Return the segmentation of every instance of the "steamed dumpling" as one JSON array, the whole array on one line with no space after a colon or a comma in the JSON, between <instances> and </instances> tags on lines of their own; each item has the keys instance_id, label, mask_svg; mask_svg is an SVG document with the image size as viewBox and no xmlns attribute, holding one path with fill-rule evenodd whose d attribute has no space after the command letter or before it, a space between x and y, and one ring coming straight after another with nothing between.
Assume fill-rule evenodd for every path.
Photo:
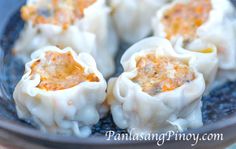
<instances>
[{"instance_id":1,"label":"steamed dumpling","mask_svg":"<svg viewBox=\"0 0 236 149\"><path fill-rule=\"evenodd\" d=\"M151 19L155 14L156 11L162 6L170 0L108 0L109 2L110 7L113 9L112 14L113 21L118 34L122 40L129 43L133 43L147 36L151 33Z\"/></svg>"},{"instance_id":2,"label":"steamed dumpling","mask_svg":"<svg viewBox=\"0 0 236 149\"><path fill-rule=\"evenodd\" d=\"M80 0L76 1L70 0L28 0L26 5L22 7L21 11L21 15L26 24L23 30L19 39L16 43L14 47L14 51L16 55L22 56L28 59L31 53L39 48L50 45L54 45L61 48L70 47L74 49L77 53L82 52L86 52L92 55L95 59L97 61L99 70L107 77L114 72L114 63L113 59L117 48L117 39L110 22L109 14L110 10L105 4L105 0Z\"/></svg>"},{"instance_id":3,"label":"steamed dumpling","mask_svg":"<svg viewBox=\"0 0 236 149\"><path fill-rule=\"evenodd\" d=\"M16 106L18 117L21 119L32 120L37 124L41 131L46 132L67 135L75 135L81 137L87 137L91 132L91 126L97 123L100 117L98 108L104 101L106 94L106 82L101 73L97 70L95 61L89 54L85 53L76 54L72 49L68 48L62 50L55 47L46 47L41 49L40 49L32 54L32 60L25 65L25 73L15 88L13 95Z\"/></svg>"},{"instance_id":4,"label":"steamed dumpling","mask_svg":"<svg viewBox=\"0 0 236 149\"><path fill-rule=\"evenodd\" d=\"M115 123L119 128L127 129L131 133L146 133L173 130L183 131L189 128L194 128L202 126L201 107L201 98L205 88L205 82L202 74L198 72L195 65L196 61L195 57L182 54L180 55L175 52L168 40L156 37L152 37L143 40L137 43L127 50L122 57L121 61L124 71L119 77L111 79L108 84L108 94L107 101L111 107L111 112Z\"/></svg>"},{"instance_id":5,"label":"steamed dumpling","mask_svg":"<svg viewBox=\"0 0 236 149\"><path fill-rule=\"evenodd\" d=\"M172 3L159 10L153 22L153 27L155 35L165 37L171 40L175 44L176 40L180 37L182 37L184 41L184 47L188 47L189 43L191 45L200 39L205 42L210 43L216 46L218 51L219 62L219 66L221 70L236 71L236 33L235 31L236 27L235 23L236 17L235 9L229 0L177 0ZM234 73L233 76L236 76ZM194 48L193 46L190 47Z\"/></svg>"}]
</instances>

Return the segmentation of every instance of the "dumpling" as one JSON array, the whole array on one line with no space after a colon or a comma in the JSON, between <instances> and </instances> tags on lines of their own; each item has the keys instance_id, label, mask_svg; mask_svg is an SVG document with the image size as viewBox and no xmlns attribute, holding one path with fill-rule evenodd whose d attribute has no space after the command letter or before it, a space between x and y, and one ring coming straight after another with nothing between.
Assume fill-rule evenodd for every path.
<instances>
[{"instance_id":1,"label":"dumpling","mask_svg":"<svg viewBox=\"0 0 236 149\"><path fill-rule=\"evenodd\" d=\"M233 6L229 0L177 0L172 3L159 10L153 22L153 27L155 35L165 37L171 40L174 44L176 40L180 37L184 38L184 46L185 46L200 39L206 42L214 44L218 48L219 64L219 69L227 71L236 71L236 34L235 30L236 26L234 22L235 22L236 18L236 12ZM236 76L235 74L232 76Z\"/></svg>"},{"instance_id":2,"label":"dumpling","mask_svg":"<svg viewBox=\"0 0 236 149\"><path fill-rule=\"evenodd\" d=\"M124 71L119 77L110 79L108 85L107 102L111 107L111 111L115 124L122 129L127 129L132 134L159 132L170 130L175 130L182 131L190 128L194 128L202 126L201 107L201 98L205 88L205 82L202 74L198 72L195 65L196 61L195 57L182 54L177 54L173 49L170 42L168 40L156 37L152 37L143 40L135 44L127 50L121 59L121 61Z\"/></svg>"},{"instance_id":3,"label":"dumpling","mask_svg":"<svg viewBox=\"0 0 236 149\"><path fill-rule=\"evenodd\" d=\"M29 59L31 53L36 50L40 48L45 46L52 45L57 46L61 48L70 47L74 49L77 53L82 52L86 52L92 55L95 59L97 61L99 70L107 77L114 72L114 63L113 59L118 45L116 35L114 31L110 22L110 18L109 14L110 10L105 4L105 0L75 0L77 1L69 0L28 0L26 5L22 7L21 11L21 15L23 19L26 23L24 28L18 40L15 44L14 49L15 54Z\"/></svg>"},{"instance_id":4,"label":"dumpling","mask_svg":"<svg viewBox=\"0 0 236 149\"><path fill-rule=\"evenodd\" d=\"M15 88L13 95L16 106L18 116L20 119L31 120L38 125L41 131L58 134L69 135L73 135L81 137L87 137L91 132L91 126L97 123L100 117L98 107L104 102L106 95L106 82L101 73L97 70L95 61L88 53L80 53L78 56L70 47L62 50L52 46L48 46L38 50L32 54L32 60L25 65L25 73Z\"/></svg>"},{"instance_id":5,"label":"dumpling","mask_svg":"<svg viewBox=\"0 0 236 149\"><path fill-rule=\"evenodd\" d=\"M155 14L155 13L159 8L170 0L108 0L109 2L110 7L113 9L112 14L113 21L116 28L118 34L122 40L129 43L133 43L151 34L151 19Z\"/></svg>"},{"instance_id":6,"label":"dumpling","mask_svg":"<svg viewBox=\"0 0 236 149\"><path fill-rule=\"evenodd\" d=\"M208 43L201 40L196 40L190 44L189 44L185 47L183 42L183 38L179 38L176 42L174 48L177 53L182 54L189 55L195 57L196 57L196 66L197 70L203 74L205 81L207 87L206 87L208 91L215 85L214 83L218 68L218 64L217 49L213 44Z\"/></svg>"}]
</instances>

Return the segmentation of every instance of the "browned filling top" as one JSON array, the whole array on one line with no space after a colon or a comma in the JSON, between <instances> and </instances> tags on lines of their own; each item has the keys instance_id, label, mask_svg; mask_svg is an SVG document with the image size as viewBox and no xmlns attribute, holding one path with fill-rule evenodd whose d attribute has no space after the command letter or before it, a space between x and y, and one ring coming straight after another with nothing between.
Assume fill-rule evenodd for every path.
<instances>
[{"instance_id":1,"label":"browned filling top","mask_svg":"<svg viewBox=\"0 0 236 149\"><path fill-rule=\"evenodd\" d=\"M211 1L212 0L190 0L190 2L186 4L182 3L178 3L173 6L173 7L166 11L162 20L163 23L165 27L165 32L167 33L166 38L170 39L175 36L179 35L183 36L185 40L190 40L194 39L196 35L196 31L200 26L206 22L209 16L209 14L212 8Z\"/></svg>"},{"instance_id":2,"label":"browned filling top","mask_svg":"<svg viewBox=\"0 0 236 149\"><path fill-rule=\"evenodd\" d=\"M153 54L149 54L148 56L142 57L137 58L137 63L136 65L138 72L137 76L131 80L137 83L142 87L143 91L153 96L157 94L162 92L174 90L174 89L179 87L185 83L194 80L195 78L194 72L192 71L186 63L173 57L157 57Z\"/></svg>"},{"instance_id":3,"label":"browned filling top","mask_svg":"<svg viewBox=\"0 0 236 149\"><path fill-rule=\"evenodd\" d=\"M45 55L45 59L43 60L38 60L32 64L31 69L32 70L31 75L32 76L36 74L39 74L41 78L40 77L41 80L37 87L44 90L51 91L67 89L77 85L83 82L98 82L99 80L97 76L93 73L87 75L84 73L84 69L81 65L76 62L70 52L64 53L50 52L46 52Z\"/></svg>"},{"instance_id":4,"label":"browned filling top","mask_svg":"<svg viewBox=\"0 0 236 149\"><path fill-rule=\"evenodd\" d=\"M30 20L35 24L52 24L59 25L65 28L66 28L71 24L72 24L78 19L82 18L84 15L84 9L85 9L97 1L95 0L50 0L50 2L46 1L44 2L39 0L38 5L26 5L21 8L21 14L22 18L26 21Z\"/></svg>"}]
</instances>

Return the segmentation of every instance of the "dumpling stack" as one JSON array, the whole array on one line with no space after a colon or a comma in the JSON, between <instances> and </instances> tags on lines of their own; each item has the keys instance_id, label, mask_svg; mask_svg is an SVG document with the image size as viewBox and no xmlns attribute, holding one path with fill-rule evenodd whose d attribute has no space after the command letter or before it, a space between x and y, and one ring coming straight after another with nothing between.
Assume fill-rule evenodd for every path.
<instances>
[{"instance_id":1,"label":"dumpling stack","mask_svg":"<svg viewBox=\"0 0 236 149\"><path fill-rule=\"evenodd\" d=\"M52 133L67 135L74 135L85 138L91 134L91 126L97 123L106 112L110 110L115 124L122 129L127 129L131 135L136 134L158 133L172 130L181 132L185 130L202 126L201 100L203 93L207 94L217 80L223 82L228 79L236 80L236 12L229 0L101 0L28 0L26 5L21 9L22 17L27 23L14 47L14 54L28 60L31 54L31 60L25 66L25 73L14 90L14 98L19 118L26 120L33 120L42 131ZM118 46L118 40L117 35L124 44L133 44L121 57L121 63L123 67L123 72L115 78L109 78L115 70L114 63L115 54ZM155 36L146 38L144 38L152 34ZM108 79L108 84L104 78Z\"/></svg>"}]
</instances>

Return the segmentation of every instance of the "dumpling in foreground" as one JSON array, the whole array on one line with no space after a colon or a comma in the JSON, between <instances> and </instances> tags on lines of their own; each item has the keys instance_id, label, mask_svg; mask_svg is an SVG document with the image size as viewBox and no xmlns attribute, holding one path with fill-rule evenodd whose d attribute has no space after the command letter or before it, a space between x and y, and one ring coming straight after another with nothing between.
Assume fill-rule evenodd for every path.
<instances>
[{"instance_id":1,"label":"dumpling in foreground","mask_svg":"<svg viewBox=\"0 0 236 149\"><path fill-rule=\"evenodd\" d=\"M112 10L112 16L114 23L115 27L120 38L124 41L129 43L133 43L151 34L151 20L157 10L170 0L108 0L110 6Z\"/></svg>"},{"instance_id":2,"label":"dumpling in foreground","mask_svg":"<svg viewBox=\"0 0 236 149\"><path fill-rule=\"evenodd\" d=\"M218 51L219 61L219 67L221 70L234 71L233 75L227 79L235 79L236 65L236 25L235 23L236 19L236 15L234 7L229 0L177 0L172 3L166 6L159 10L153 22L153 27L155 35L165 37L171 40L174 45L176 41L180 36L184 39L184 43L183 47L186 47L190 44L200 39L208 43L210 43L216 46Z\"/></svg>"},{"instance_id":3,"label":"dumpling in foreground","mask_svg":"<svg viewBox=\"0 0 236 149\"><path fill-rule=\"evenodd\" d=\"M110 10L105 4L105 0L28 0L26 5L22 7L21 12L22 19L26 22L25 26L19 38L15 44L13 49L15 54L24 58L27 60L34 51L45 46L57 46L61 48L72 47L77 53L82 52L86 52L92 55L95 59L98 65L99 70L102 72L105 77L110 76L114 71L114 60L113 62L114 55L117 49L117 39L114 31L110 22L110 18L109 14Z\"/></svg>"},{"instance_id":4,"label":"dumpling in foreground","mask_svg":"<svg viewBox=\"0 0 236 149\"><path fill-rule=\"evenodd\" d=\"M32 54L32 60L25 65L25 73L15 88L13 95L16 106L18 117L25 120L32 120L37 124L41 131L46 132L67 135L75 135L81 137L87 137L92 132L90 127L98 122L100 117L98 108L104 101L106 94L106 82L101 73L97 70L95 60L87 53L76 54L72 49L68 48L61 50L55 47L45 47Z\"/></svg>"},{"instance_id":5,"label":"dumpling in foreground","mask_svg":"<svg viewBox=\"0 0 236 149\"><path fill-rule=\"evenodd\" d=\"M205 82L203 76L195 67L196 59L190 56L176 54L168 40L156 37L152 37L143 40L137 43L127 50L122 57L121 61L124 71L119 77L111 79L108 84L108 94L107 101L111 107L111 111L115 124L122 129L127 129L131 133L150 133L161 132L171 130L175 130L182 131L191 128L202 127L201 104L201 98L205 88Z\"/></svg>"}]
</instances>

